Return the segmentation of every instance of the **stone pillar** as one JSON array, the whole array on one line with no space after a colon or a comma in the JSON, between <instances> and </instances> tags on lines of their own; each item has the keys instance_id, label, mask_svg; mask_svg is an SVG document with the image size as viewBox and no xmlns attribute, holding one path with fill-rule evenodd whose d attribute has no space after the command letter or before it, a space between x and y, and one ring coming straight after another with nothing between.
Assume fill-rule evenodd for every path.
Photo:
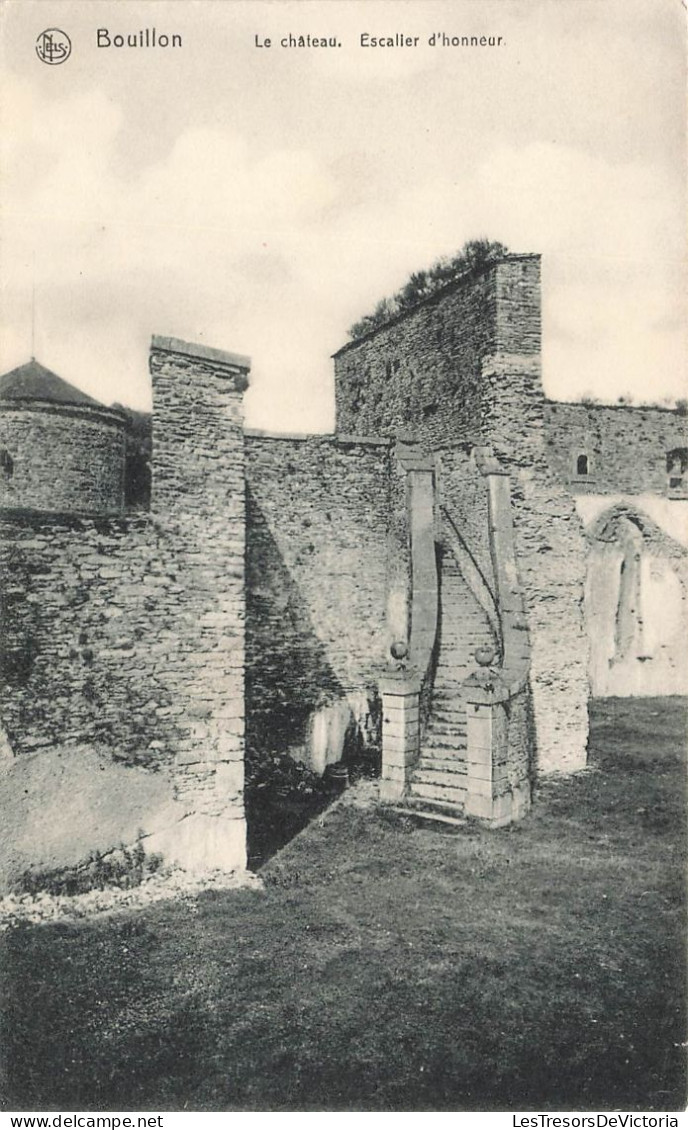
<instances>
[{"instance_id":1,"label":"stone pillar","mask_svg":"<svg viewBox=\"0 0 688 1130\"><path fill-rule=\"evenodd\" d=\"M438 619L439 585L435 545L435 498L434 457L423 454L418 443L404 433L400 433L396 449L396 460L406 473L407 515L407 526L411 552L411 583L410 636L408 644L410 662L424 677L430 663L437 633Z\"/></svg>"},{"instance_id":2,"label":"stone pillar","mask_svg":"<svg viewBox=\"0 0 688 1130\"><path fill-rule=\"evenodd\" d=\"M519 767L518 752L509 749L509 721L506 704L510 699L509 693L498 673L480 671L471 676L464 684L467 701L467 790L465 804L466 815L476 817L494 826L505 825L522 817L530 806L530 782Z\"/></svg>"},{"instance_id":3,"label":"stone pillar","mask_svg":"<svg viewBox=\"0 0 688 1130\"><path fill-rule=\"evenodd\" d=\"M159 533L161 566L176 579L163 632L160 637L159 679L174 695L176 735L168 750L177 797L187 815L156 848L188 870L197 872L241 870L246 864L246 829L243 798L244 766L245 483L242 396L248 382L248 358L172 338L154 337L150 357L154 402L152 519Z\"/></svg>"},{"instance_id":4,"label":"stone pillar","mask_svg":"<svg viewBox=\"0 0 688 1130\"><path fill-rule=\"evenodd\" d=\"M380 791L381 800L386 802L398 800L404 795L412 768L419 756L419 709L420 679L416 673L402 670L388 674L380 680L379 688L382 698L382 769Z\"/></svg>"},{"instance_id":5,"label":"stone pillar","mask_svg":"<svg viewBox=\"0 0 688 1130\"><path fill-rule=\"evenodd\" d=\"M408 469L409 523L411 538L412 589L411 632L409 643L409 658L422 674L426 672L431 659L437 633L438 609L438 580L434 530L434 473L431 459L422 459Z\"/></svg>"}]
</instances>

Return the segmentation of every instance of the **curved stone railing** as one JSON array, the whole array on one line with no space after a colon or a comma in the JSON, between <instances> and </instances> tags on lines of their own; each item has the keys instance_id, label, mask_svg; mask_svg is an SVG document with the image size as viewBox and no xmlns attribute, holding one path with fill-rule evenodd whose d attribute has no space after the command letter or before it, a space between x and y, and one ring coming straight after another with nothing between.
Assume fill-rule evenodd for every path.
<instances>
[{"instance_id":1,"label":"curved stone railing","mask_svg":"<svg viewBox=\"0 0 688 1130\"><path fill-rule=\"evenodd\" d=\"M494 825L506 824L522 816L530 806L530 757L532 738L529 679L530 645L524 602L517 575L509 476L486 449L475 449L476 464L484 478L488 495L488 533L494 576L494 593L445 507L442 511L444 537L456 556L465 580L484 609L501 645L501 657L490 666L473 673L463 684L467 715L467 774L466 813ZM421 696L431 674L438 624L438 579L435 553L433 460L420 454L416 447L398 446L397 456L407 475L407 517L411 551L411 624L407 657L400 657L395 670L391 668L380 681L383 710L381 799L398 800L404 794L420 748Z\"/></svg>"},{"instance_id":2,"label":"curved stone railing","mask_svg":"<svg viewBox=\"0 0 688 1130\"><path fill-rule=\"evenodd\" d=\"M415 443L406 442L397 444L396 456L406 475L406 502L407 525L410 547L410 628L406 658L384 675L379 684L383 708L381 797L385 800L398 799L405 791L410 772L419 754L422 702L430 687L438 623L438 577L435 544L435 507L434 460L424 455Z\"/></svg>"},{"instance_id":3,"label":"curved stone railing","mask_svg":"<svg viewBox=\"0 0 688 1130\"><path fill-rule=\"evenodd\" d=\"M485 613L493 633L499 642L500 652L503 648L501 620L496 600L492 589L454 522L450 512L446 506L440 506L443 541L451 551L468 586Z\"/></svg>"},{"instance_id":4,"label":"curved stone railing","mask_svg":"<svg viewBox=\"0 0 688 1130\"><path fill-rule=\"evenodd\" d=\"M486 479L489 507L489 539L495 579L495 599L499 617L502 652L501 665L481 669L470 676L463 684L467 702L467 785L466 812L496 825L509 823L523 815L530 806L530 759L532 736L529 684L531 650L524 602L517 574L509 475L485 449L476 449L476 463Z\"/></svg>"}]
</instances>

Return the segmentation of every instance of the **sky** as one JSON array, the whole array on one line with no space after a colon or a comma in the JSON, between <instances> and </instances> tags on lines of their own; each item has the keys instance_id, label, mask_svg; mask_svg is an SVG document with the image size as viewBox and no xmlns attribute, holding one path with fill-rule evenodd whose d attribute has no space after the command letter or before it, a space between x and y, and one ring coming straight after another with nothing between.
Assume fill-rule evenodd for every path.
<instances>
[{"instance_id":1,"label":"sky","mask_svg":"<svg viewBox=\"0 0 688 1130\"><path fill-rule=\"evenodd\" d=\"M680 0L172 0L4 0L1 6L0 228L1 372L35 357L101 401L151 407L147 357L151 334L170 335L251 356L253 373L246 399L246 424L276 431L327 431L333 427L332 353L347 341L347 328L417 271L482 235L543 257L543 377L549 396L569 400L588 393L610 402L626 394L641 402L686 396L686 232L685 11ZM152 28L182 37L182 48L97 48L98 28L114 36ZM35 52L37 37L48 27L59 27L72 41L72 53L63 65L46 66ZM500 48L430 47L428 37L438 34L503 36ZM336 37L341 48L282 48L278 41L287 34ZM416 48L362 48L363 34L419 36Z\"/></svg>"}]
</instances>

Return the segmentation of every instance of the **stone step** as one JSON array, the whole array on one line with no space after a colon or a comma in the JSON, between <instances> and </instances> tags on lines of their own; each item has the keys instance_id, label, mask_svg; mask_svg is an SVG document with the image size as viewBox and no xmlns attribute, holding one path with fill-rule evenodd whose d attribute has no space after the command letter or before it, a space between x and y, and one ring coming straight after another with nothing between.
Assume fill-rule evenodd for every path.
<instances>
[{"instance_id":1,"label":"stone step","mask_svg":"<svg viewBox=\"0 0 688 1130\"><path fill-rule=\"evenodd\" d=\"M429 725L436 732L463 733L465 736L467 725L466 714L465 710L454 714L442 713L433 709L430 716Z\"/></svg>"},{"instance_id":2,"label":"stone step","mask_svg":"<svg viewBox=\"0 0 688 1130\"><path fill-rule=\"evenodd\" d=\"M467 739L463 733L436 733L429 727L423 740L423 749L446 749L445 757L450 757L458 751L467 749ZM442 753L434 756L443 757Z\"/></svg>"},{"instance_id":3,"label":"stone step","mask_svg":"<svg viewBox=\"0 0 688 1130\"><path fill-rule=\"evenodd\" d=\"M493 639L483 631L462 631L449 636L443 635L440 642L443 650L447 653L453 652L459 655L467 655L473 658L473 654L476 648L483 646L494 647Z\"/></svg>"},{"instance_id":4,"label":"stone step","mask_svg":"<svg viewBox=\"0 0 688 1130\"><path fill-rule=\"evenodd\" d=\"M484 641L493 644L493 637L491 632L479 621L472 621L468 623L451 624L448 631L445 623L441 638L442 643L454 644L461 649L468 642Z\"/></svg>"},{"instance_id":5,"label":"stone step","mask_svg":"<svg viewBox=\"0 0 688 1130\"><path fill-rule=\"evenodd\" d=\"M443 826L450 830L458 829L465 826L467 822L465 817L461 815L462 810L457 806L455 815L450 815L443 812L423 807L415 807L409 804L398 804L400 805L389 806L390 810L400 815L422 823L430 823Z\"/></svg>"},{"instance_id":6,"label":"stone step","mask_svg":"<svg viewBox=\"0 0 688 1130\"><path fill-rule=\"evenodd\" d=\"M451 816L464 815L464 809L463 802L459 803L442 800L413 798L413 797L406 795L399 803L413 809L441 813Z\"/></svg>"},{"instance_id":7,"label":"stone step","mask_svg":"<svg viewBox=\"0 0 688 1130\"><path fill-rule=\"evenodd\" d=\"M474 666L478 665L474 657L474 651L480 647L488 645L489 641L477 638L473 640L464 640L461 644L447 643L441 643L441 653L438 657L438 662L469 664Z\"/></svg>"},{"instance_id":8,"label":"stone step","mask_svg":"<svg viewBox=\"0 0 688 1130\"><path fill-rule=\"evenodd\" d=\"M465 716L466 703L462 695L461 687L457 687L453 688L451 693L445 693L440 690L439 694L434 689L431 701L431 709L433 714L438 711L444 713L450 714L461 713Z\"/></svg>"},{"instance_id":9,"label":"stone step","mask_svg":"<svg viewBox=\"0 0 688 1130\"><path fill-rule=\"evenodd\" d=\"M417 782L413 777L408 794L412 798L445 802L455 805L462 805L466 792L466 788L453 785L432 784L421 781Z\"/></svg>"},{"instance_id":10,"label":"stone step","mask_svg":"<svg viewBox=\"0 0 688 1130\"><path fill-rule=\"evenodd\" d=\"M459 625L448 633L445 629L441 636L441 643L448 647L454 647L459 651L466 649L467 644L472 644L477 646L479 642L492 642L492 638L490 633L486 632L482 626L476 624L468 626Z\"/></svg>"},{"instance_id":11,"label":"stone step","mask_svg":"<svg viewBox=\"0 0 688 1130\"><path fill-rule=\"evenodd\" d=\"M466 774L466 759L463 755L465 750L453 752L448 756L442 756L440 749L424 748L416 764L416 769L431 769L444 772L462 774Z\"/></svg>"},{"instance_id":12,"label":"stone step","mask_svg":"<svg viewBox=\"0 0 688 1130\"><path fill-rule=\"evenodd\" d=\"M428 732L436 730L440 732L453 733L451 734L460 733L465 736L467 728L467 720L465 711L458 713L453 717L442 714L436 713L435 709L431 708L430 716L428 720L427 727Z\"/></svg>"},{"instance_id":13,"label":"stone step","mask_svg":"<svg viewBox=\"0 0 688 1130\"><path fill-rule=\"evenodd\" d=\"M463 772L442 770L431 768L421 763L413 772L412 785L436 785L464 792L466 788L466 770L465 765Z\"/></svg>"},{"instance_id":14,"label":"stone step","mask_svg":"<svg viewBox=\"0 0 688 1130\"><path fill-rule=\"evenodd\" d=\"M459 681L445 682L439 682L436 680L434 685L432 698L433 704L441 706L454 707L462 702L462 697L463 692Z\"/></svg>"},{"instance_id":15,"label":"stone step","mask_svg":"<svg viewBox=\"0 0 688 1130\"><path fill-rule=\"evenodd\" d=\"M450 710L461 709L465 705L465 701L463 697L463 689L460 681L453 683L439 683L436 681L433 688L432 699L433 707L445 708Z\"/></svg>"},{"instance_id":16,"label":"stone step","mask_svg":"<svg viewBox=\"0 0 688 1130\"><path fill-rule=\"evenodd\" d=\"M461 732L448 729L439 729L429 726L426 731L422 741L423 746L435 749L440 748L444 748L450 751L465 751L467 747L467 736L465 731Z\"/></svg>"},{"instance_id":17,"label":"stone step","mask_svg":"<svg viewBox=\"0 0 688 1130\"><path fill-rule=\"evenodd\" d=\"M494 647L494 635L486 631L485 626L477 623L452 625L447 633L445 624L445 630L442 634L442 643L448 646L455 646L459 651L464 650L468 642L476 644L480 642L488 643Z\"/></svg>"},{"instance_id":18,"label":"stone step","mask_svg":"<svg viewBox=\"0 0 688 1130\"><path fill-rule=\"evenodd\" d=\"M465 648L466 642L473 642L481 640L492 640L491 633L485 631L485 627L481 624L477 622L468 624L450 624L448 630L446 623L442 626L444 630L441 629L441 643L445 643L449 645L455 645L458 649Z\"/></svg>"},{"instance_id":19,"label":"stone step","mask_svg":"<svg viewBox=\"0 0 688 1130\"><path fill-rule=\"evenodd\" d=\"M454 733L459 733L466 734L467 727L466 712L458 712L451 714L437 711L432 709L428 725L428 729L432 728L436 732L443 730Z\"/></svg>"}]
</instances>

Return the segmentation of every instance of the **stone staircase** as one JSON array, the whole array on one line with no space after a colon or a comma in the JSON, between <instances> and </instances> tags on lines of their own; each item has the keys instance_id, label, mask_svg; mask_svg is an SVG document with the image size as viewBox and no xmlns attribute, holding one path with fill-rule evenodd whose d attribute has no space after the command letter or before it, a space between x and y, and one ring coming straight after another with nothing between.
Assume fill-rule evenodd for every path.
<instances>
[{"instance_id":1,"label":"stone staircase","mask_svg":"<svg viewBox=\"0 0 688 1130\"><path fill-rule=\"evenodd\" d=\"M412 774L410 786L401 808L408 814L450 825L462 824L467 775L466 754L466 703L461 684L479 666L474 657L475 650L483 646L497 650L497 642L487 616L464 580L453 556L446 552L442 562L440 604L440 646L431 703L430 717L422 740L420 756Z\"/></svg>"}]
</instances>

